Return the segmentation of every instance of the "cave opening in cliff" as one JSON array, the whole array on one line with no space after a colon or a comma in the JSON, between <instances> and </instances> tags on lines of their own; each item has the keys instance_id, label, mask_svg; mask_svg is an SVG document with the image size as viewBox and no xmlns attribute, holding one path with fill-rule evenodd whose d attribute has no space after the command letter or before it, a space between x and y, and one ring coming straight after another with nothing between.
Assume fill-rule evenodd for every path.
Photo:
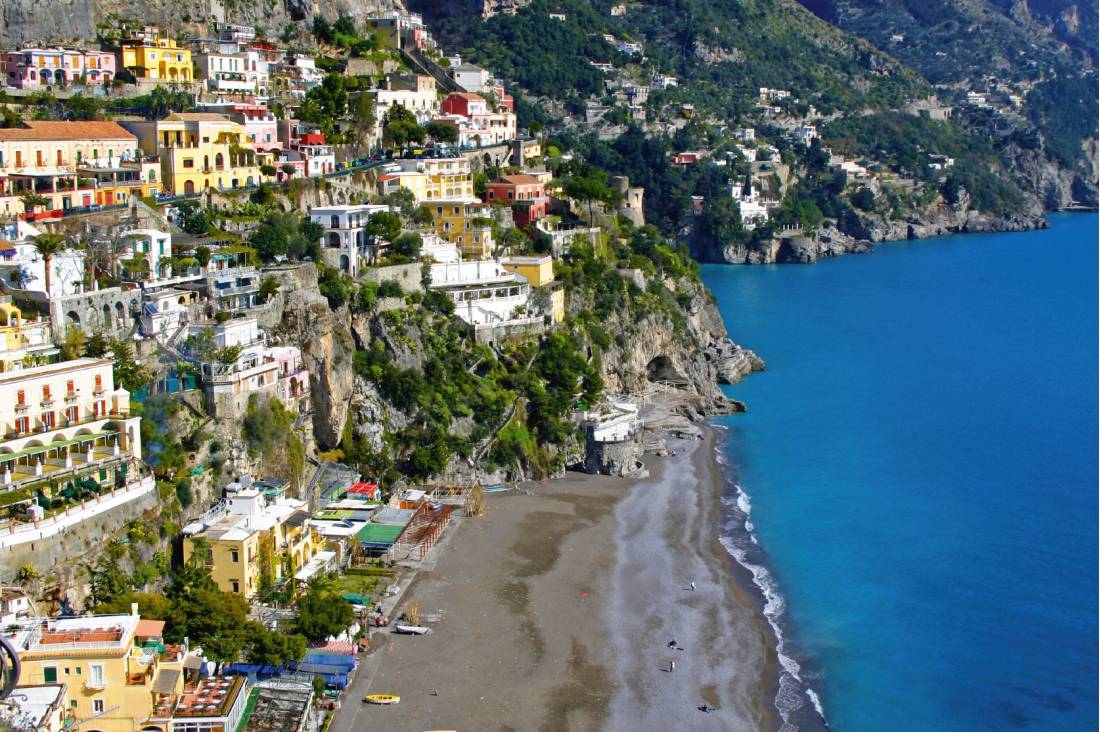
<instances>
[{"instance_id":1,"label":"cave opening in cliff","mask_svg":"<svg viewBox=\"0 0 1100 732\"><path fill-rule=\"evenodd\" d=\"M683 376L676 370L671 361L667 356L662 355L654 358L647 364L647 377L649 381L654 382L674 381L677 382L683 380Z\"/></svg>"}]
</instances>

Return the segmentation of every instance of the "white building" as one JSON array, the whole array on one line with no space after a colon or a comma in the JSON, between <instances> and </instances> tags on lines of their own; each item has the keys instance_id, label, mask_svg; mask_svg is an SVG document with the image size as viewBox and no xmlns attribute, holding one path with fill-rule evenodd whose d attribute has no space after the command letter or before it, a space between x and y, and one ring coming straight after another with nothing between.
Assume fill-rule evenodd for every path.
<instances>
[{"instance_id":1,"label":"white building","mask_svg":"<svg viewBox=\"0 0 1100 732\"><path fill-rule=\"evenodd\" d=\"M459 63L452 68L453 79L465 92L480 93L485 93L489 87L492 76L489 71L469 63Z\"/></svg>"},{"instance_id":2,"label":"white building","mask_svg":"<svg viewBox=\"0 0 1100 732\"><path fill-rule=\"evenodd\" d=\"M363 259L376 254L371 248L372 243L367 241L366 227L371 215L380 212L390 211L390 206L378 204L361 204L310 208L310 221L322 226L325 230L320 243L322 260L355 278L364 264Z\"/></svg>"},{"instance_id":3,"label":"white building","mask_svg":"<svg viewBox=\"0 0 1100 732\"><path fill-rule=\"evenodd\" d=\"M461 254L456 244L447 241L433 233L421 234L421 257L429 259L436 263L445 264L453 264L461 261Z\"/></svg>"},{"instance_id":4,"label":"white building","mask_svg":"<svg viewBox=\"0 0 1100 732\"><path fill-rule=\"evenodd\" d=\"M770 217L766 203L760 199L754 188L751 184L745 184L733 183L731 187L731 195L737 202L742 225L747 230L753 230L759 225L766 224Z\"/></svg>"},{"instance_id":5,"label":"white building","mask_svg":"<svg viewBox=\"0 0 1100 732\"><path fill-rule=\"evenodd\" d=\"M235 360L227 362L220 358L199 361L208 410L216 417L230 417L243 415L253 393L280 399L286 407L295 411L304 408L309 392L309 376L302 363L300 349L291 346L273 347L268 346L255 318L242 318L219 324L192 324L188 326L188 337L203 341L224 353L225 349L238 349Z\"/></svg>"},{"instance_id":6,"label":"white building","mask_svg":"<svg viewBox=\"0 0 1100 732\"><path fill-rule=\"evenodd\" d=\"M526 278L505 269L499 261L485 260L431 265L431 289L443 291L451 297L455 305L455 315L470 325L491 325L502 324L527 317L530 289Z\"/></svg>"},{"instance_id":7,"label":"white building","mask_svg":"<svg viewBox=\"0 0 1100 732\"><path fill-rule=\"evenodd\" d=\"M270 89L270 76L269 65L265 57L256 50L245 49L238 52L226 52L215 50L194 54L193 58L200 71L201 78L205 79L209 90L218 93L250 94L267 96Z\"/></svg>"},{"instance_id":8,"label":"white building","mask_svg":"<svg viewBox=\"0 0 1100 732\"><path fill-rule=\"evenodd\" d=\"M43 232L26 222L18 221L0 228L0 277L7 289L18 292L38 293L49 298L55 298L84 292L85 257L82 251L72 248L66 249L52 256L50 263L49 292L46 287L46 262L32 240Z\"/></svg>"},{"instance_id":9,"label":"white building","mask_svg":"<svg viewBox=\"0 0 1100 732\"><path fill-rule=\"evenodd\" d=\"M149 275L131 278L154 284L161 280L170 279L173 275L170 261L173 254L171 234L153 229L135 229L123 233L122 238L128 245L127 259L132 259L139 257L143 257L148 267L144 271ZM130 270L130 274L142 274L141 270Z\"/></svg>"},{"instance_id":10,"label":"white building","mask_svg":"<svg viewBox=\"0 0 1100 732\"><path fill-rule=\"evenodd\" d=\"M146 337L153 337L163 344L178 332L186 324L195 295L193 291L165 288L145 291L141 318L142 334Z\"/></svg>"},{"instance_id":11,"label":"white building","mask_svg":"<svg viewBox=\"0 0 1100 732\"><path fill-rule=\"evenodd\" d=\"M818 137L818 133L814 125L807 125L803 124L795 128L792 134L793 140L798 143L809 146L812 140Z\"/></svg>"}]
</instances>

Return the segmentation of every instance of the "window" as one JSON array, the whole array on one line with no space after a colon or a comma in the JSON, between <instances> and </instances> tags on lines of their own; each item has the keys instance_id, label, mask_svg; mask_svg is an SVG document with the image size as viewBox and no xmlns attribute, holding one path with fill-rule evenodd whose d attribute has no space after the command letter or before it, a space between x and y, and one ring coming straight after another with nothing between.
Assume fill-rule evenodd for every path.
<instances>
[{"instance_id":1,"label":"window","mask_svg":"<svg viewBox=\"0 0 1100 732\"><path fill-rule=\"evenodd\" d=\"M183 168L194 168L194 158L183 158Z\"/></svg>"},{"instance_id":2,"label":"window","mask_svg":"<svg viewBox=\"0 0 1100 732\"><path fill-rule=\"evenodd\" d=\"M89 664L89 685L97 687L101 687L105 685L104 668L103 664Z\"/></svg>"},{"instance_id":3,"label":"window","mask_svg":"<svg viewBox=\"0 0 1100 732\"><path fill-rule=\"evenodd\" d=\"M231 580L231 591L234 593L240 593L239 586L239 582L236 580Z\"/></svg>"},{"instance_id":4,"label":"window","mask_svg":"<svg viewBox=\"0 0 1100 732\"><path fill-rule=\"evenodd\" d=\"M26 402L25 401L25 391L21 389L17 393L17 406L25 406Z\"/></svg>"},{"instance_id":5,"label":"window","mask_svg":"<svg viewBox=\"0 0 1100 732\"><path fill-rule=\"evenodd\" d=\"M73 699L74 700L70 700L69 704L71 709L76 709L78 704L77 700Z\"/></svg>"},{"instance_id":6,"label":"window","mask_svg":"<svg viewBox=\"0 0 1100 732\"><path fill-rule=\"evenodd\" d=\"M94 378L94 387L97 392L102 390L102 374L96 374Z\"/></svg>"},{"instance_id":7,"label":"window","mask_svg":"<svg viewBox=\"0 0 1100 732\"><path fill-rule=\"evenodd\" d=\"M66 409L66 418L70 424L76 424L79 420L79 407L75 406L71 406Z\"/></svg>"},{"instance_id":8,"label":"window","mask_svg":"<svg viewBox=\"0 0 1100 732\"><path fill-rule=\"evenodd\" d=\"M57 668L52 666L43 667L44 683L49 684L57 683L58 677Z\"/></svg>"},{"instance_id":9,"label":"window","mask_svg":"<svg viewBox=\"0 0 1100 732\"><path fill-rule=\"evenodd\" d=\"M55 426L55 412L51 411L46 411L41 416L42 427L46 430L52 430Z\"/></svg>"},{"instance_id":10,"label":"window","mask_svg":"<svg viewBox=\"0 0 1100 732\"><path fill-rule=\"evenodd\" d=\"M105 703L103 699L93 699L92 705L93 707L93 713L98 714L102 714L105 710Z\"/></svg>"},{"instance_id":11,"label":"window","mask_svg":"<svg viewBox=\"0 0 1100 732\"><path fill-rule=\"evenodd\" d=\"M231 550L231 558L232 562L236 563L239 562L239 554L238 550Z\"/></svg>"},{"instance_id":12,"label":"window","mask_svg":"<svg viewBox=\"0 0 1100 732\"><path fill-rule=\"evenodd\" d=\"M71 380L66 382L66 393L68 396L72 396L76 394L75 387L75 382Z\"/></svg>"},{"instance_id":13,"label":"window","mask_svg":"<svg viewBox=\"0 0 1100 732\"><path fill-rule=\"evenodd\" d=\"M15 424L15 430L17 434L21 434L29 432L30 428L30 421L28 416L24 416L16 419Z\"/></svg>"},{"instance_id":14,"label":"window","mask_svg":"<svg viewBox=\"0 0 1100 732\"><path fill-rule=\"evenodd\" d=\"M42 391L43 401L49 401L51 396L50 387L47 383L47 385L43 385Z\"/></svg>"}]
</instances>

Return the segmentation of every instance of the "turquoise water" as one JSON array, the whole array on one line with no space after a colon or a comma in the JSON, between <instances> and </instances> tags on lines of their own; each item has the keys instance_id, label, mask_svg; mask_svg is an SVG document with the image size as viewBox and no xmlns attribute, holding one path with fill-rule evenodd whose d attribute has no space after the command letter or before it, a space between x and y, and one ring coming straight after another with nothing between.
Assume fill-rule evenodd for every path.
<instances>
[{"instance_id":1,"label":"turquoise water","mask_svg":"<svg viewBox=\"0 0 1100 732\"><path fill-rule=\"evenodd\" d=\"M729 419L729 453L740 485L751 500L751 523L785 605L781 623L805 681L821 696L830 727L844 731L1095 730L1097 712L1097 215L1051 216L1052 229L1031 233L964 236L878 246L875 253L799 266L744 267L709 265L703 268L734 340L759 352L769 369L729 389L751 411Z\"/></svg>"}]
</instances>

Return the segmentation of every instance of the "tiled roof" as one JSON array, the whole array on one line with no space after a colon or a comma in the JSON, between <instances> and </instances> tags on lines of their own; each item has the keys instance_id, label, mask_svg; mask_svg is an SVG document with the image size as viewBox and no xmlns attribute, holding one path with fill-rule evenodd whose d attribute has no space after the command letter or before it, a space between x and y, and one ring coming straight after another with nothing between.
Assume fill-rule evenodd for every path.
<instances>
[{"instance_id":1,"label":"tiled roof","mask_svg":"<svg viewBox=\"0 0 1100 732\"><path fill-rule=\"evenodd\" d=\"M192 113L174 113L169 115L165 121L214 121L227 122L231 121L224 115L219 113L205 112L196 112Z\"/></svg>"},{"instance_id":2,"label":"tiled roof","mask_svg":"<svg viewBox=\"0 0 1100 732\"><path fill-rule=\"evenodd\" d=\"M22 127L0 129L0 141L29 140L72 140L95 139L112 139L136 141L136 137L114 121L25 121Z\"/></svg>"},{"instance_id":3,"label":"tiled roof","mask_svg":"<svg viewBox=\"0 0 1100 732\"><path fill-rule=\"evenodd\" d=\"M539 184L539 180L533 176L528 174L516 174L514 175L510 175L502 176L499 182L501 182L513 185L530 185Z\"/></svg>"},{"instance_id":4,"label":"tiled roof","mask_svg":"<svg viewBox=\"0 0 1100 732\"><path fill-rule=\"evenodd\" d=\"M465 92L452 92L448 97L456 97L463 98L469 101L485 101L484 97L477 93Z\"/></svg>"}]
</instances>

